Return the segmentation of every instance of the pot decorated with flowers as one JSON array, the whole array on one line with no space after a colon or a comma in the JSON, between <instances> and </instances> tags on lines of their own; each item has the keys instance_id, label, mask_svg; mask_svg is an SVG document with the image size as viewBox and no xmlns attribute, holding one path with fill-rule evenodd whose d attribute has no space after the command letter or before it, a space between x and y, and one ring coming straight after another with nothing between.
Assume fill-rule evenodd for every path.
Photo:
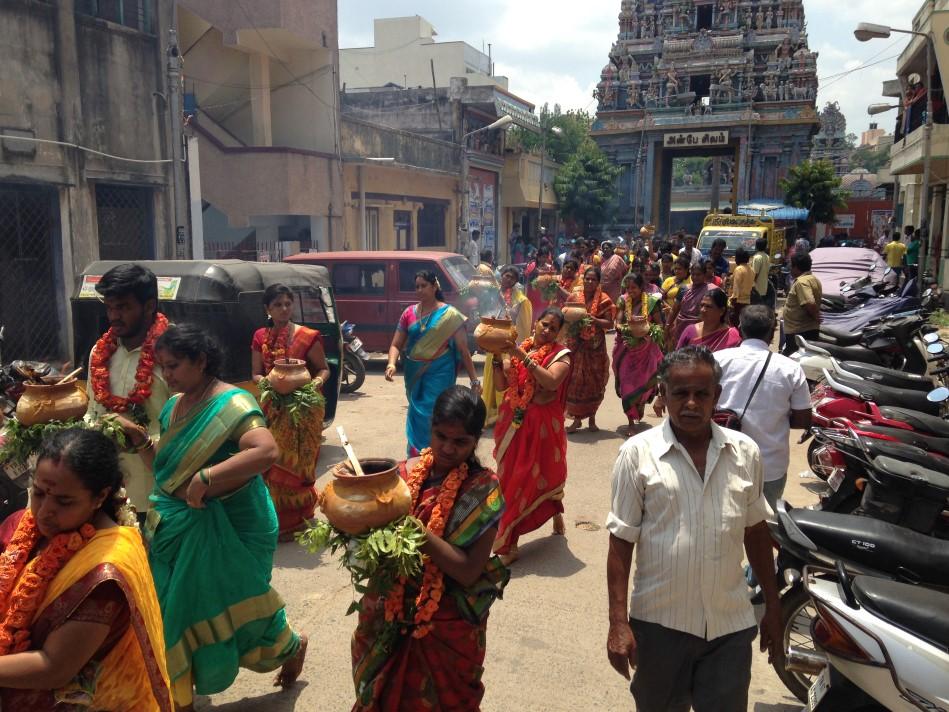
<instances>
[{"instance_id":1,"label":"pot decorated with flowers","mask_svg":"<svg viewBox=\"0 0 949 712\"><path fill-rule=\"evenodd\" d=\"M479 348L486 353L500 354L505 346L518 338L516 330L511 319L485 317L481 317L479 325L475 328L474 337Z\"/></svg>"},{"instance_id":2,"label":"pot decorated with flowers","mask_svg":"<svg viewBox=\"0 0 949 712\"><path fill-rule=\"evenodd\" d=\"M577 302L567 302L562 309L565 322L569 324L575 323L583 320L589 315L584 304Z\"/></svg>"},{"instance_id":3,"label":"pot decorated with flowers","mask_svg":"<svg viewBox=\"0 0 949 712\"><path fill-rule=\"evenodd\" d=\"M365 474L361 476L355 475L352 466L348 461L337 464L332 470L334 478L325 488L322 494L321 509L330 524L339 531L355 536L363 534L372 529L382 527L407 515L411 508L411 493L407 485L400 475L397 461L390 459L370 458L358 460Z\"/></svg>"},{"instance_id":4,"label":"pot decorated with flowers","mask_svg":"<svg viewBox=\"0 0 949 712\"><path fill-rule=\"evenodd\" d=\"M280 395L288 395L311 382L311 377L305 361L300 359L275 359L274 365L267 378L271 388Z\"/></svg>"}]
</instances>

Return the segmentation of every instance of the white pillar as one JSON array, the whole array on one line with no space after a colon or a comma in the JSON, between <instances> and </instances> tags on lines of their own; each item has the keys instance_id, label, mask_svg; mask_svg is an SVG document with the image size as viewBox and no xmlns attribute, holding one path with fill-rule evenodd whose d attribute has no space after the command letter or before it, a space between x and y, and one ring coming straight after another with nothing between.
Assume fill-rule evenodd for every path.
<instances>
[{"instance_id":1,"label":"white pillar","mask_svg":"<svg viewBox=\"0 0 949 712\"><path fill-rule=\"evenodd\" d=\"M268 56L258 53L254 53L249 56L248 73L250 88L250 98L253 141L255 146L271 146L273 142L272 132L270 60Z\"/></svg>"},{"instance_id":2,"label":"white pillar","mask_svg":"<svg viewBox=\"0 0 949 712\"><path fill-rule=\"evenodd\" d=\"M199 150L199 139L195 136L188 136L188 162L187 166L189 178L190 204L190 212L192 220L192 238L193 260L205 260L205 248L203 230L203 206L200 173Z\"/></svg>"}]
</instances>

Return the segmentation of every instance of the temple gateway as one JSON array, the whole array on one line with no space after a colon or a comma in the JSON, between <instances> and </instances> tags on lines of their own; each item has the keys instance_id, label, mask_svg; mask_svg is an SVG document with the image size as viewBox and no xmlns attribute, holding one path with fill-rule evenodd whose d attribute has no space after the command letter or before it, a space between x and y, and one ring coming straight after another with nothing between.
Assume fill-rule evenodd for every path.
<instances>
[{"instance_id":1,"label":"temple gateway","mask_svg":"<svg viewBox=\"0 0 949 712\"><path fill-rule=\"evenodd\" d=\"M790 167L810 157L812 136L821 125L815 107L818 84L816 73L817 53L809 51L802 0L622 0L618 34L593 96L599 101L592 136L613 162L622 167L618 221L620 229L654 223L662 234L680 228L693 229L716 199L722 205L784 198L778 183Z\"/></svg>"}]
</instances>

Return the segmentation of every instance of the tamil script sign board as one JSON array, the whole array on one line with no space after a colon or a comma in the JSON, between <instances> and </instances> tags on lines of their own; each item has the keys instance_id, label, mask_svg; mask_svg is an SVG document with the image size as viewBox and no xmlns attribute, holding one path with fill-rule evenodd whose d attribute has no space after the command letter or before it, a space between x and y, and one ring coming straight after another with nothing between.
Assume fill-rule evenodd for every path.
<instances>
[{"instance_id":1,"label":"tamil script sign board","mask_svg":"<svg viewBox=\"0 0 949 712\"><path fill-rule=\"evenodd\" d=\"M840 229L853 229L855 226L856 218L855 214L837 214L835 217L835 223L834 227Z\"/></svg>"},{"instance_id":2,"label":"tamil script sign board","mask_svg":"<svg viewBox=\"0 0 949 712\"><path fill-rule=\"evenodd\" d=\"M718 147L727 145L729 141L729 131L701 131L699 132L669 133L664 134L663 141L664 148L701 148Z\"/></svg>"}]
</instances>

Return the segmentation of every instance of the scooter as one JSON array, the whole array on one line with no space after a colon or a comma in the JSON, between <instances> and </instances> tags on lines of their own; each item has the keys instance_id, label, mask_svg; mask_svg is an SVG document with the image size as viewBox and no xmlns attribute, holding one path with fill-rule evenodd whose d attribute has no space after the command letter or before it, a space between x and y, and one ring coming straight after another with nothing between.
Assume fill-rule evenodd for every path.
<instances>
[{"instance_id":1,"label":"scooter","mask_svg":"<svg viewBox=\"0 0 949 712\"><path fill-rule=\"evenodd\" d=\"M344 393L355 393L365 381L366 373L366 366L369 361L369 356L363 347L361 340L355 336L355 325L348 321L344 321L341 326L343 338L343 359L340 390Z\"/></svg>"},{"instance_id":2,"label":"scooter","mask_svg":"<svg viewBox=\"0 0 949 712\"><path fill-rule=\"evenodd\" d=\"M814 602L818 616L813 625L814 642L827 663L808 691L808 712L847 712L851 710L930 711L949 709L949 626L945 614L949 607L949 594L891 580L858 575L852 579L842 570L832 577L807 570L804 587Z\"/></svg>"}]
</instances>

